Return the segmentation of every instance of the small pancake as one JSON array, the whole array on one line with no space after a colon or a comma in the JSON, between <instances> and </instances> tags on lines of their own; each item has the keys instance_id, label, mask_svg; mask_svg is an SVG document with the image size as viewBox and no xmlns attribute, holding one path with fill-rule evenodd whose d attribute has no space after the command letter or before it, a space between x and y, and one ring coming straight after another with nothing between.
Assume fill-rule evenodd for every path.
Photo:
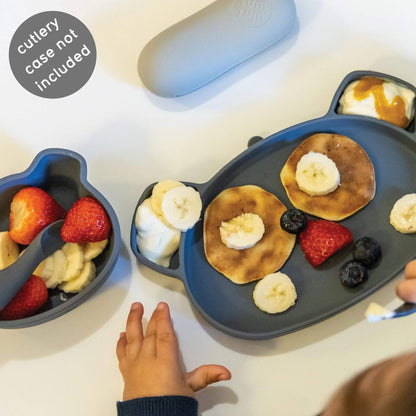
<instances>
[{"instance_id":1,"label":"small pancake","mask_svg":"<svg viewBox=\"0 0 416 416\"><path fill-rule=\"evenodd\" d=\"M291 253L295 244L296 236L288 233L280 228L280 218L286 208L277 197L261 188L253 185L229 188L220 193L208 206L205 212L204 223L204 247L207 260L214 268L235 283L242 284L259 279L280 269ZM221 221L228 221L243 213L253 213L259 215L262 219L265 227L265 231L261 240L252 247L240 250L229 248L221 241L220 232Z\"/></svg>"},{"instance_id":2,"label":"small pancake","mask_svg":"<svg viewBox=\"0 0 416 416\"><path fill-rule=\"evenodd\" d=\"M334 134L319 133L311 136L303 141L294 151L288 159L281 172L280 177L289 199L295 207L309 214L328 220L339 221L350 216L368 204L374 197L376 188L374 168L371 161L365 151L355 142L346 136ZM340 174L340 184L336 190L326 195L311 196L299 189L295 177L297 164L301 157L311 151L323 153L331 159L336 165Z\"/></svg>"}]
</instances>

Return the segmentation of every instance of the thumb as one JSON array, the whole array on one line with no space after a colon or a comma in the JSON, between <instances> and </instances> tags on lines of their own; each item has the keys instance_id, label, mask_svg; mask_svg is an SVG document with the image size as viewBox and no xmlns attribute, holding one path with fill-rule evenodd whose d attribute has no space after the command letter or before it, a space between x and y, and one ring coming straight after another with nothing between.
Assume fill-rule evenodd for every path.
<instances>
[{"instance_id":1,"label":"thumb","mask_svg":"<svg viewBox=\"0 0 416 416\"><path fill-rule=\"evenodd\" d=\"M200 390L206 387L211 384L219 381L228 380L231 378L231 374L229 370L223 366L217 365L203 365L185 374L185 381L188 386L195 392Z\"/></svg>"},{"instance_id":2,"label":"thumb","mask_svg":"<svg viewBox=\"0 0 416 416\"><path fill-rule=\"evenodd\" d=\"M407 302L414 303L416 303L416 278L412 278L399 282L396 287L396 295L401 299Z\"/></svg>"},{"instance_id":3,"label":"thumb","mask_svg":"<svg viewBox=\"0 0 416 416\"><path fill-rule=\"evenodd\" d=\"M405 279L415 279L416 277L416 260L412 260L406 265L405 270Z\"/></svg>"}]
</instances>

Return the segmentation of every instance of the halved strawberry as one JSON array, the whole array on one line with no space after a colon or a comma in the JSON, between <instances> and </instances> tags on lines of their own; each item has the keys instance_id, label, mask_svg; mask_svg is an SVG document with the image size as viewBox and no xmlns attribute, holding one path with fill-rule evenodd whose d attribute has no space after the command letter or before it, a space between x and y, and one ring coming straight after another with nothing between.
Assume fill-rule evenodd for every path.
<instances>
[{"instance_id":1,"label":"halved strawberry","mask_svg":"<svg viewBox=\"0 0 416 416\"><path fill-rule=\"evenodd\" d=\"M301 248L303 251L307 260L312 266L316 267L342 248L353 242L353 238L352 233L344 226L334 222L323 220L309 220L306 229L299 234Z\"/></svg>"},{"instance_id":2,"label":"halved strawberry","mask_svg":"<svg viewBox=\"0 0 416 416\"><path fill-rule=\"evenodd\" d=\"M37 187L27 187L20 190L14 197L11 204L9 220L10 221L9 230L11 238L16 242L23 245L27 245L31 243L38 233L47 226L56 221L65 217L66 212L48 193Z\"/></svg>"},{"instance_id":3,"label":"halved strawberry","mask_svg":"<svg viewBox=\"0 0 416 416\"><path fill-rule=\"evenodd\" d=\"M34 274L29 279L22 287L9 303L0 311L0 319L5 320L10 320L21 319L35 314L46 302L48 298L48 293L46 285L42 279Z\"/></svg>"},{"instance_id":4,"label":"halved strawberry","mask_svg":"<svg viewBox=\"0 0 416 416\"><path fill-rule=\"evenodd\" d=\"M98 201L90 197L84 197L75 202L68 213L61 231L61 237L66 242L81 243L102 241L108 238L111 228L111 224L108 216L105 210Z\"/></svg>"}]
</instances>

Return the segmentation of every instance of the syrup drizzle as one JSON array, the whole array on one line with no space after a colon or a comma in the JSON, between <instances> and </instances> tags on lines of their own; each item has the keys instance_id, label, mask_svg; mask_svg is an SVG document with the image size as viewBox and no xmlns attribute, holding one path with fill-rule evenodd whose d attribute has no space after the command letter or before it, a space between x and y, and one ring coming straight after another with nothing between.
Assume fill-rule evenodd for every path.
<instances>
[{"instance_id":1,"label":"syrup drizzle","mask_svg":"<svg viewBox=\"0 0 416 416\"><path fill-rule=\"evenodd\" d=\"M400 96L396 95L391 102L388 101L385 95L383 86L384 80L377 77L367 76L362 78L361 78L354 88L354 98L359 101L360 101L366 98L371 94L373 95L375 102L375 108L379 118L390 122L403 128L407 126L409 121L406 115L406 105L404 101Z\"/></svg>"}]
</instances>

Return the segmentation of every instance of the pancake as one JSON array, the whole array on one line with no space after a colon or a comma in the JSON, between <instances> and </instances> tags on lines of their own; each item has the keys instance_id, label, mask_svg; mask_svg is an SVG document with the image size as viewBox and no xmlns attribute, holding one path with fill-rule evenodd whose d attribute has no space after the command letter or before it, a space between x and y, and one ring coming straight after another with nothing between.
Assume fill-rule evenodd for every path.
<instances>
[{"instance_id":1,"label":"pancake","mask_svg":"<svg viewBox=\"0 0 416 416\"><path fill-rule=\"evenodd\" d=\"M374 198L376 186L374 168L371 161L365 151L355 142L346 136L334 134L319 133L311 136L302 142L289 157L281 172L280 177L283 185L292 204L297 208L309 214L328 220L339 221L350 216L368 204ZM310 151L319 152L329 157L336 165L340 174L340 184L336 190L326 195L311 196L299 189L295 177L297 164L301 157Z\"/></svg>"},{"instance_id":2,"label":"pancake","mask_svg":"<svg viewBox=\"0 0 416 416\"><path fill-rule=\"evenodd\" d=\"M277 197L261 188L253 185L229 188L220 193L207 207L204 218L204 246L206 257L211 266L235 283L242 284L259 279L280 269L291 253L295 244L296 236L288 233L280 228L280 218L286 208ZM252 247L240 250L229 248L221 241L219 229L222 221L228 221L244 213L253 213L258 215L262 218L265 228L264 236Z\"/></svg>"}]
</instances>

